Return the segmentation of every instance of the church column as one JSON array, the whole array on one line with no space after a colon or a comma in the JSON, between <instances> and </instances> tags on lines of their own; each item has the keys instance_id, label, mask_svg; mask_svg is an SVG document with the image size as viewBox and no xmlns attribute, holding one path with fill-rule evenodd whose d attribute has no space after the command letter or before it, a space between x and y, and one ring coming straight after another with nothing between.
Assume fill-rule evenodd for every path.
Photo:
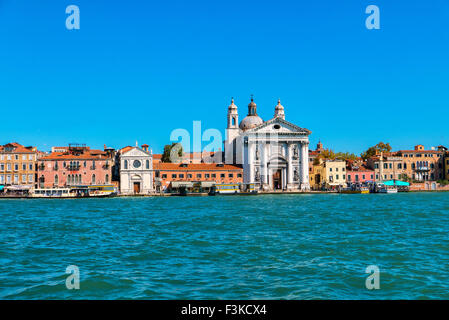
<instances>
[{"instance_id":1,"label":"church column","mask_svg":"<svg viewBox=\"0 0 449 320\"><path fill-rule=\"evenodd\" d=\"M308 169L309 171L308 164L308 142L304 141L301 145L301 185L307 189L311 188L309 186L309 180Z\"/></svg>"},{"instance_id":2,"label":"church column","mask_svg":"<svg viewBox=\"0 0 449 320\"><path fill-rule=\"evenodd\" d=\"M253 151L254 153L253 143L250 141L248 141L248 156L249 174L249 180L251 183L255 182L254 163L254 158Z\"/></svg>"},{"instance_id":3,"label":"church column","mask_svg":"<svg viewBox=\"0 0 449 320\"><path fill-rule=\"evenodd\" d=\"M263 156L261 161L262 163L263 170L263 174L262 183L264 184L268 184L268 170L267 166L268 156L268 147L267 143L264 143L263 146Z\"/></svg>"},{"instance_id":4,"label":"church column","mask_svg":"<svg viewBox=\"0 0 449 320\"><path fill-rule=\"evenodd\" d=\"M290 143L287 144L287 148L288 156L287 154L288 168L287 174L288 178L288 184L292 184L293 182L293 152L292 147L294 146Z\"/></svg>"}]
</instances>

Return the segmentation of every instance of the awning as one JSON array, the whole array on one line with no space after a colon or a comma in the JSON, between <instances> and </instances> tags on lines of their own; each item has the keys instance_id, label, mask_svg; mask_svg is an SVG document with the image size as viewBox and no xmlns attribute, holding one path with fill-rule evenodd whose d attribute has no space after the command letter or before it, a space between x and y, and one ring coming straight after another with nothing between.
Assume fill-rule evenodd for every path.
<instances>
[{"instance_id":1,"label":"awning","mask_svg":"<svg viewBox=\"0 0 449 320\"><path fill-rule=\"evenodd\" d=\"M383 184L387 186L395 186L393 185L400 186L410 186L410 183L399 180L387 180L389 181L384 181Z\"/></svg>"},{"instance_id":2,"label":"awning","mask_svg":"<svg viewBox=\"0 0 449 320\"><path fill-rule=\"evenodd\" d=\"M201 183L201 187L213 187L215 184L215 182L211 181L202 181Z\"/></svg>"},{"instance_id":3,"label":"awning","mask_svg":"<svg viewBox=\"0 0 449 320\"><path fill-rule=\"evenodd\" d=\"M5 188L8 190L29 190L33 187L29 185L12 185L14 186L9 186Z\"/></svg>"},{"instance_id":4,"label":"awning","mask_svg":"<svg viewBox=\"0 0 449 320\"><path fill-rule=\"evenodd\" d=\"M4 185L0 185L0 191L4 189Z\"/></svg>"},{"instance_id":5,"label":"awning","mask_svg":"<svg viewBox=\"0 0 449 320\"><path fill-rule=\"evenodd\" d=\"M175 182L171 182L171 186L174 188L185 187L193 187L193 183L191 182L177 181L173 181Z\"/></svg>"}]
</instances>

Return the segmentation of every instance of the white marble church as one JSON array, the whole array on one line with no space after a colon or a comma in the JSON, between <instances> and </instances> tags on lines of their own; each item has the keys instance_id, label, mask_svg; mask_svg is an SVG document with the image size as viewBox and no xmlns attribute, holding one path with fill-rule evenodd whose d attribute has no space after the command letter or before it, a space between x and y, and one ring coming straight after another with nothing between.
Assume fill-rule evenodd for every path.
<instances>
[{"instance_id":1,"label":"white marble church","mask_svg":"<svg viewBox=\"0 0 449 320\"><path fill-rule=\"evenodd\" d=\"M309 176L309 136L311 131L297 126L285 120L284 108L279 101L275 107L274 118L264 122L257 114L257 107L252 98L248 108L248 114L238 125L238 111L233 99L228 109L225 148L225 163L243 164L244 174L244 184L255 183L261 190L268 191L278 190L297 191L310 191Z\"/></svg>"}]
</instances>

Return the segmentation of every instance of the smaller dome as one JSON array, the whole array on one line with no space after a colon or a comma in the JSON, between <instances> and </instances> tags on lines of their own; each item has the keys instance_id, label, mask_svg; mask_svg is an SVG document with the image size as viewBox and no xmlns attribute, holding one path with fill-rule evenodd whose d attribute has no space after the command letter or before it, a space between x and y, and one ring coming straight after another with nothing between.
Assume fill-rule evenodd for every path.
<instances>
[{"instance_id":1,"label":"smaller dome","mask_svg":"<svg viewBox=\"0 0 449 320\"><path fill-rule=\"evenodd\" d=\"M240 123L239 128L244 131L250 129L254 128L264 123L263 122L263 121L259 116L255 115L248 115L250 116L246 116Z\"/></svg>"}]
</instances>

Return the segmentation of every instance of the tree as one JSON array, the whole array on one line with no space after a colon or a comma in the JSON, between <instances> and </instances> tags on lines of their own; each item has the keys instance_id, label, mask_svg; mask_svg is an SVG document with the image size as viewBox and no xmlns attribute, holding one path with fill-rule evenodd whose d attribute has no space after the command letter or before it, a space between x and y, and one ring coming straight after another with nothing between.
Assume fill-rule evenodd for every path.
<instances>
[{"instance_id":1,"label":"tree","mask_svg":"<svg viewBox=\"0 0 449 320\"><path fill-rule=\"evenodd\" d=\"M373 156L380 153L381 152L391 152L392 148L389 143L387 143L379 142L378 144L367 149L365 152L361 153L361 156L363 160L366 160L372 156Z\"/></svg>"},{"instance_id":2,"label":"tree","mask_svg":"<svg viewBox=\"0 0 449 320\"><path fill-rule=\"evenodd\" d=\"M183 154L183 149L181 144L179 143L173 143L170 145L165 145L164 147L164 151L161 160L161 162L167 163L171 163L173 159L172 159L171 155L173 148L174 150L178 149L178 151L177 156L182 158Z\"/></svg>"}]
</instances>

